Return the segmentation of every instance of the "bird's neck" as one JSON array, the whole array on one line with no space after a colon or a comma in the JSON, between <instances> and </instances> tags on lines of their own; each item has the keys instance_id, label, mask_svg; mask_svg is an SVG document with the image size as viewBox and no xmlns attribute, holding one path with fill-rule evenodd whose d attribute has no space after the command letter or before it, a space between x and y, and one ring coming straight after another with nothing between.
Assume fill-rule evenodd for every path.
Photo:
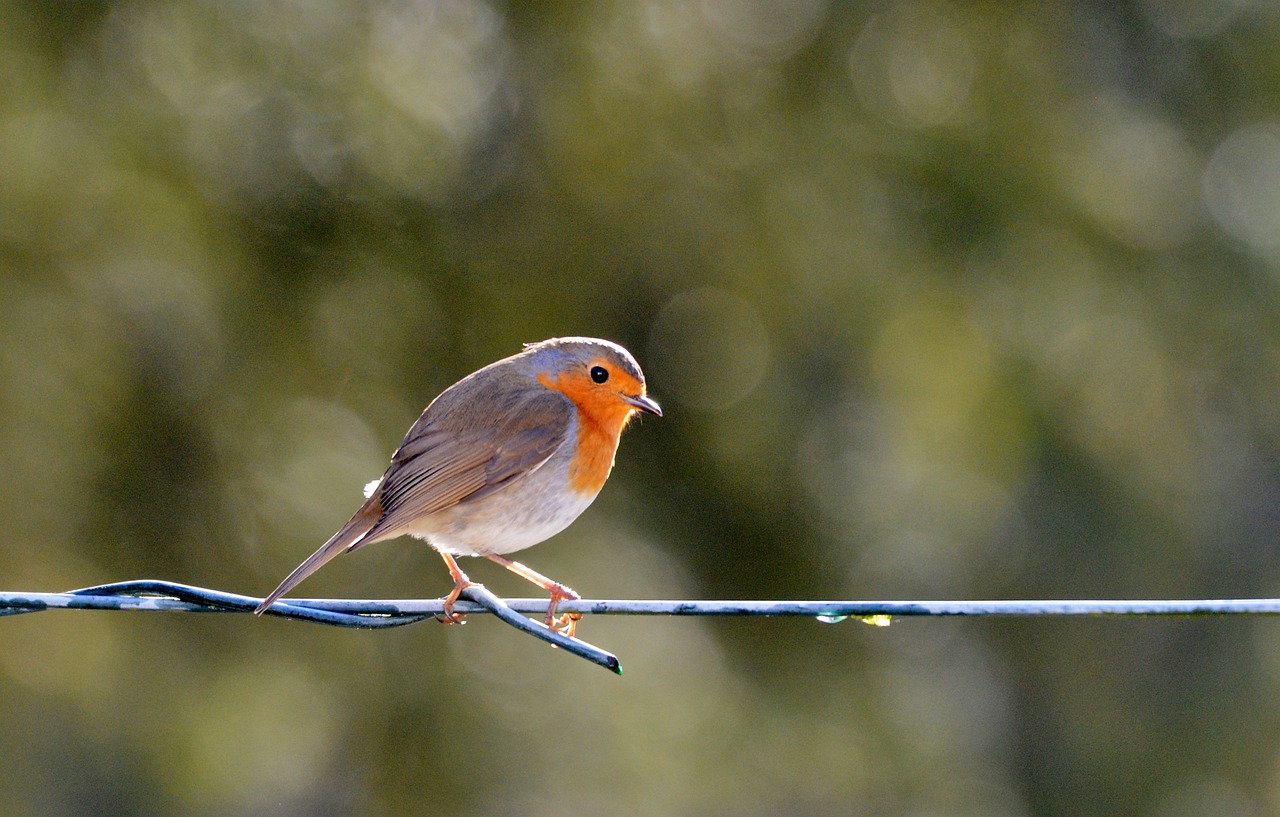
<instances>
[{"instance_id":1,"label":"bird's neck","mask_svg":"<svg viewBox=\"0 0 1280 817\"><path fill-rule=\"evenodd\" d=\"M574 403L577 414L577 449L570 471L570 486L576 493L593 496L598 493L607 479L613 466L621 432L634 412L633 408L610 395L603 395L576 379L561 374L554 380L544 373L537 377L544 386L564 394Z\"/></svg>"}]
</instances>

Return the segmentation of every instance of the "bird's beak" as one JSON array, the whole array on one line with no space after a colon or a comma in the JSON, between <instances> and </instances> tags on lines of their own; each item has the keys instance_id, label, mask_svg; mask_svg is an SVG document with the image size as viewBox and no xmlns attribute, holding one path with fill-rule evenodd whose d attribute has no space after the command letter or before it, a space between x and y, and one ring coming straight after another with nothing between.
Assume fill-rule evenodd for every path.
<instances>
[{"instance_id":1,"label":"bird's beak","mask_svg":"<svg viewBox=\"0 0 1280 817\"><path fill-rule=\"evenodd\" d=\"M622 400L637 409L641 411L661 417L663 413L658 403L652 399L644 395L635 396L621 395Z\"/></svg>"}]
</instances>

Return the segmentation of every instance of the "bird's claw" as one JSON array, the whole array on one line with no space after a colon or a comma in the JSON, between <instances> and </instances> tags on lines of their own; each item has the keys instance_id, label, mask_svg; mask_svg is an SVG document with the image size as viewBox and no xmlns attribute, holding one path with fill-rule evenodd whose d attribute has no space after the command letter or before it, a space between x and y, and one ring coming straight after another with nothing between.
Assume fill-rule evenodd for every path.
<instances>
[{"instance_id":1,"label":"bird's claw","mask_svg":"<svg viewBox=\"0 0 1280 817\"><path fill-rule=\"evenodd\" d=\"M459 624L457 625L466 624L466 614L457 614L450 609L441 613L435 614L434 617L437 621L443 624L450 625Z\"/></svg>"},{"instance_id":2,"label":"bird's claw","mask_svg":"<svg viewBox=\"0 0 1280 817\"><path fill-rule=\"evenodd\" d=\"M571 638L575 637L577 623L583 618L583 614L579 613L568 613L559 616L553 617L553 621L547 622L547 626Z\"/></svg>"}]
</instances>

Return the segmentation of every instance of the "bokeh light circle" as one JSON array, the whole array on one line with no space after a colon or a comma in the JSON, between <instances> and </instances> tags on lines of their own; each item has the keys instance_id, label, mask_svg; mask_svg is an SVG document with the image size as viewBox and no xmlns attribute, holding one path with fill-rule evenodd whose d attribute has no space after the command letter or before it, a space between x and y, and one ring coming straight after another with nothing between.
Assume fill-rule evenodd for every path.
<instances>
[{"instance_id":1,"label":"bokeh light circle","mask_svg":"<svg viewBox=\"0 0 1280 817\"><path fill-rule=\"evenodd\" d=\"M751 393L761 381L770 356L770 347L767 331L755 307L739 294L718 288L704 288L680 293L667 302L653 323L648 348L650 380L661 385L659 397L672 399L687 406L705 410L722 410L730 407Z\"/></svg>"},{"instance_id":2,"label":"bokeh light circle","mask_svg":"<svg viewBox=\"0 0 1280 817\"><path fill-rule=\"evenodd\" d=\"M1228 234L1259 253L1270 254L1280 249L1280 128L1271 123L1246 127L1233 133L1214 150L1203 175L1203 193L1206 206L1220 227Z\"/></svg>"}]
</instances>

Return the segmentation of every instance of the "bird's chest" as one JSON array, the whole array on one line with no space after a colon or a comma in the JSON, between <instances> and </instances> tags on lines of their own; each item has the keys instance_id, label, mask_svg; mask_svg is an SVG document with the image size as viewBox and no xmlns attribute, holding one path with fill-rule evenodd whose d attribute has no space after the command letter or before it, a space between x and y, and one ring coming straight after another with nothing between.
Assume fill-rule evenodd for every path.
<instances>
[{"instance_id":1,"label":"bird's chest","mask_svg":"<svg viewBox=\"0 0 1280 817\"><path fill-rule=\"evenodd\" d=\"M594 497L602 488L614 464L621 428L610 428L587 417L579 416L575 432L577 446L567 471L569 486L572 491Z\"/></svg>"}]
</instances>

